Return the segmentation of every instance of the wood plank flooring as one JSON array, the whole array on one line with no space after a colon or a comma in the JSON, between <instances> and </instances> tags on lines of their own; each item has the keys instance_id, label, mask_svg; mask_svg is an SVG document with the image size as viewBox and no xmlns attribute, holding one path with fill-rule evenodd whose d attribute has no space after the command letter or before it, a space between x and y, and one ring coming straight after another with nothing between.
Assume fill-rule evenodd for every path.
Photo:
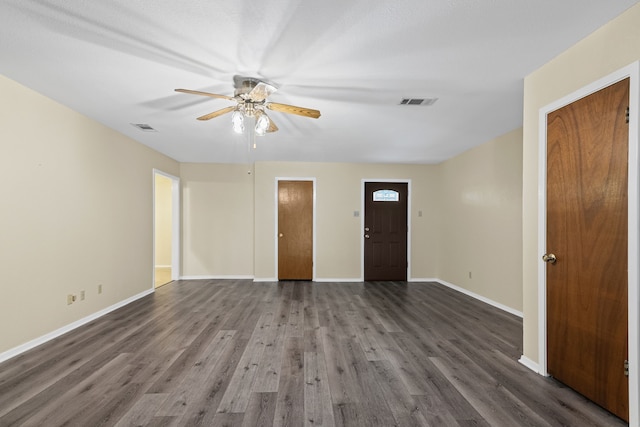
<instances>
[{"instance_id":1,"label":"wood plank flooring","mask_svg":"<svg viewBox=\"0 0 640 427\"><path fill-rule=\"evenodd\" d=\"M155 293L0 365L0 426L364 426L626 426L623 422L552 379L540 377L516 362L521 353L522 322L518 318L436 284L396 282L340 283L221 281L176 281L157 289Z\"/></svg>"}]
</instances>

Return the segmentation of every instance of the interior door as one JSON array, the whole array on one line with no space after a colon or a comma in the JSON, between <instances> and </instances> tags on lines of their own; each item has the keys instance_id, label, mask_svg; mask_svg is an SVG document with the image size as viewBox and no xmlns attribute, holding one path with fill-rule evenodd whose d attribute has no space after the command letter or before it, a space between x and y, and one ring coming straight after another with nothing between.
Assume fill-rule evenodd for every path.
<instances>
[{"instance_id":1,"label":"interior door","mask_svg":"<svg viewBox=\"0 0 640 427\"><path fill-rule=\"evenodd\" d=\"M364 279L370 281L407 281L407 237L408 229L407 220L408 198L408 183L365 182L365 192L364 267Z\"/></svg>"},{"instance_id":2,"label":"interior door","mask_svg":"<svg viewBox=\"0 0 640 427\"><path fill-rule=\"evenodd\" d=\"M624 372L624 364L627 357L627 206L628 128L626 113L629 102L629 79L625 79L547 115L547 253L543 258L547 263L547 361L549 374L623 419L628 420L628 380Z\"/></svg>"},{"instance_id":3,"label":"interior door","mask_svg":"<svg viewBox=\"0 0 640 427\"><path fill-rule=\"evenodd\" d=\"M313 181L278 181L278 280L312 280L313 270Z\"/></svg>"}]
</instances>

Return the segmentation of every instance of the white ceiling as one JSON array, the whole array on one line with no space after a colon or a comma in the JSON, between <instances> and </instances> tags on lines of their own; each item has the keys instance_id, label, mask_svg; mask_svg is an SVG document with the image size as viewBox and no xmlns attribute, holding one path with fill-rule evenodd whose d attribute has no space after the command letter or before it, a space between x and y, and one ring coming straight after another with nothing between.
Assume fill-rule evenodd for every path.
<instances>
[{"instance_id":1,"label":"white ceiling","mask_svg":"<svg viewBox=\"0 0 640 427\"><path fill-rule=\"evenodd\" d=\"M523 78L639 0L328 0L318 1L288 0L103 0L1 0L0 5L0 73L181 162L244 162L251 160L437 163L522 125ZM281 130L257 139L258 148L248 156L246 139L233 133L229 114L204 122L194 118L234 103L173 92L176 87L233 95L233 76L237 74L267 79L279 88L268 100L321 110L322 118L314 119L276 112L268 113ZM439 98L433 106L398 106L402 98ZM147 123L158 132L142 132L130 123Z\"/></svg>"}]
</instances>

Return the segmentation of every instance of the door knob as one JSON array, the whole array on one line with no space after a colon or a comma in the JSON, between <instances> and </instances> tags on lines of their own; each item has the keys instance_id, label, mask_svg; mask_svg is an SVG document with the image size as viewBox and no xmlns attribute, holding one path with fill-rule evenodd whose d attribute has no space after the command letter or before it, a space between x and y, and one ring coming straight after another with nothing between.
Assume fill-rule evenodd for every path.
<instances>
[{"instance_id":1,"label":"door knob","mask_svg":"<svg viewBox=\"0 0 640 427\"><path fill-rule=\"evenodd\" d=\"M363 236L367 239L368 239L371 237L367 234L366 234Z\"/></svg>"},{"instance_id":2,"label":"door knob","mask_svg":"<svg viewBox=\"0 0 640 427\"><path fill-rule=\"evenodd\" d=\"M279 233L279 237L282 238L284 236L283 233Z\"/></svg>"},{"instance_id":3,"label":"door knob","mask_svg":"<svg viewBox=\"0 0 640 427\"><path fill-rule=\"evenodd\" d=\"M545 262L553 264L555 264L557 260L556 256L552 253L550 254L545 254L542 256L542 260Z\"/></svg>"},{"instance_id":4,"label":"door knob","mask_svg":"<svg viewBox=\"0 0 640 427\"><path fill-rule=\"evenodd\" d=\"M365 227L365 229L363 229L367 232L371 230L370 229L369 227Z\"/></svg>"}]
</instances>

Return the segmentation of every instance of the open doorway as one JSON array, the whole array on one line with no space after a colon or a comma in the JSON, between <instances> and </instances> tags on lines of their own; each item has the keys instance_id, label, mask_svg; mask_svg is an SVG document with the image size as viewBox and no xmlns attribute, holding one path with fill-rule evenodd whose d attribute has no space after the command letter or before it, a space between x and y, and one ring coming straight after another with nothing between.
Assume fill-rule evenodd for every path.
<instances>
[{"instance_id":1,"label":"open doorway","mask_svg":"<svg viewBox=\"0 0 640 427\"><path fill-rule=\"evenodd\" d=\"M179 278L179 178L173 176L154 169L153 176L154 222L153 279L153 287L157 288Z\"/></svg>"}]
</instances>

